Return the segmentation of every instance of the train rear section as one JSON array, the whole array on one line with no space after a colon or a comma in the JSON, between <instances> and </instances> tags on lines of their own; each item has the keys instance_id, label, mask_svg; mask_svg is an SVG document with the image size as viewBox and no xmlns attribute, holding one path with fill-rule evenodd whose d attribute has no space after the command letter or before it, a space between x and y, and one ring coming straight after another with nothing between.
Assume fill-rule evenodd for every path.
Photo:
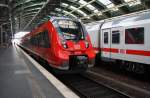
<instances>
[{"instance_id":1,"label":"train rear section","mask_svg":"<svg viewBox=\"0 0 150 98\"><path fill-rule=\"evenodd\" d=\"M116 66L120 67L119 65L121 65L121 68L122 68L128 71L134 72L140 74L145 72L150 66L150 57L149 59L150 53L149 34L150 17L150 12L145 12L141 13L135 13L130 15L117 17L116 18L108 19L101 21L91 23L87 24L86 28L87 28L89 34L93 45L95 48L96 52L100 53L99 54L98 56L99 60L111 63L112 62L116 62L117 64Z\"/></svg>"}]
</instances>

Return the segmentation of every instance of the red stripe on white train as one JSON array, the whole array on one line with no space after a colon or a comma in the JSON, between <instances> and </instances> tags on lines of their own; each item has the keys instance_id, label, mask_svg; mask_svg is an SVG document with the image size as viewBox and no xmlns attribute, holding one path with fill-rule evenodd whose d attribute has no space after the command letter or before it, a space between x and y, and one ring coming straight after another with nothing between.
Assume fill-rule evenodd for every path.
<instances>
[{"instance_id":1,"label":"red stripe on white train","mask_svg":"<svg viewBox=\"0 0 150 98\"><path fill-rule=\"evenodd\" d=\"M94 48L97 54L97 51L101 51L108 52L117 53L128 54L137 55L146 56L150 56L150 51L141 50L137 50L125 49L127 50L123 49L111 48Z\"/></svg>"}]
</instances>

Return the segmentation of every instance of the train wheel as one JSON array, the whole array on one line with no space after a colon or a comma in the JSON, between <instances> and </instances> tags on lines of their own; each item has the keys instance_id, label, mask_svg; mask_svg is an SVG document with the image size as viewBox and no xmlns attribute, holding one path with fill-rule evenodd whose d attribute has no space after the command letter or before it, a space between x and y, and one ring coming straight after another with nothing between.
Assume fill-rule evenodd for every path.
<instances>
[{"instance_id":1,"label":"train wheel","mask_svg":"<svg viewBox=\"0 0 150 98\"><path fill-rule=\"evenodd\" d=\"M138 74L144 74L145 72L145 68L143 64L135 63L134 62L135 67L134 68L134 72Z\"/></svg>"},{"instance_id":2,"label":"train wheel","mask_svg":"<svg viewBox=\"0 0 150 98\"><path fill-rule=\"evenodd\" d=\"M125 70L131 72L133 71L134 65L130 62L125 62Z\"/></svg>"},{"instance_id":3,"label":"train wheel","mask_svg":"<svg viewBox=\"0 0 150 98\"><path fill-rule=\"evenodd\" d=\"M144 74L145 72L145 68L143 64L136 63L132 62L127 62L126 61L125 66L126 71L132 72L138 74Z\"/></svg>"},{"instance_id":4,"label":"train wheel","mask_svg":"<svg viewBox=\"0 0 150 98\"><path fill-rule=\"evenodd\" d=\"M125 68L125 61L122 61L118 60L116 61L117 67L118 65L120 69L124 70Z\"/></svg>"}]
</instances>

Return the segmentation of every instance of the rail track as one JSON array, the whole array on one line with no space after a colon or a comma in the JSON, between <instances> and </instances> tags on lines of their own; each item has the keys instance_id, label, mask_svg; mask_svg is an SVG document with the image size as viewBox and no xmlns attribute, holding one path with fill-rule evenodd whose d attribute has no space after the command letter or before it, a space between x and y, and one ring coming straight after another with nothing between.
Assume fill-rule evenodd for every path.
<instances>
[{"instance_id":1,"label":"rail track","mask_svg":"<svg viewBox=\"0 0 150 98\"><path fill-rule=\"evenodd\" d=\"M91 78L90 78L86 75L89 75L85 73L83 74L67 74L59 75L54 74L56 77L66 85L69 87L80 96L82 97L80 98L131 98L131 96L129 96L120 92L115 90L116 89L110 88L98 82ZM44 68L50 72L52 72L53 73L50 67L41 60L37 59L36 57L32 56L35 60L39 62Z\"/></svg>"},{"instance_id":2,"label":"rail track","mask_svg":"<svg viewBox=\"0 0 150 98\"><path fill-rule=\"evenodd\" d=\"M131 98L131 97L116 91L113 89L107 87L89 78L84 76L84 75L79 74L76 74L72 75L67 75L55 76L59 79L65 84L68 86L80 96L82 97L80 98Z\"/></svg>"}]
</instances>

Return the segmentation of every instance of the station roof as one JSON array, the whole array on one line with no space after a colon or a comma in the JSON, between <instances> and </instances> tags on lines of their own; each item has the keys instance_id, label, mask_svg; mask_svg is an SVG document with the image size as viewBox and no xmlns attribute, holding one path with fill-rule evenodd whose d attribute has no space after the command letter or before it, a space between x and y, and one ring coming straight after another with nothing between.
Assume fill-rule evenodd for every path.
<instances>
[{"instance_id":1,"label":"station roof","mask_svg":"<svg viewBox=\"0 0 150 98\"><path fill-rule=\"evenodd\" d=\"M150 7L150 0L5 0L8 1L8 5L11 13L11 18L14 28L14 30L15 32L25 30L31 30L39 24L47 20L52 16L66 16L80 19L85 23L96 21L100 20L117 16L134 12L142 10L149 9Z\"/></svg>"}]
</instances>

